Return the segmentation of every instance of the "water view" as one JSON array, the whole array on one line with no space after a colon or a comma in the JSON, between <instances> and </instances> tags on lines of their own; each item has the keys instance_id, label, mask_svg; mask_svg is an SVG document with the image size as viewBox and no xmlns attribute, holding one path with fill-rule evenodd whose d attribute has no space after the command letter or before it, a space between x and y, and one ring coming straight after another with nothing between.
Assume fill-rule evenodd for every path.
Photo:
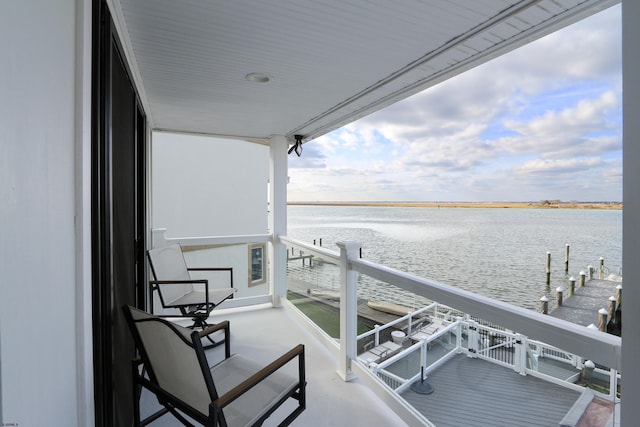
<instances>
[{"instance_id":1,"label":"water view","mask_svg":"<svg viewBox=\"0 0 640 427\"><path fill-rule=\"evenodd\" d=\"M579 272L589 265L597 266L601 256L609 272L618 273L622 265L622 211L589 209L490 209L484 208L333 206L288 206L288 236L309 243L315 242L330 250L338 250L334 243L344 240L361 241L363 258L400 270L477 293L523 307L538 310L541 296L555 294L555 287L566 287L565 260L566 244L570 245L569 275L578 278ZM551 252L551 286L546 285L546 253Z\"/></svg>"}]
</instances>

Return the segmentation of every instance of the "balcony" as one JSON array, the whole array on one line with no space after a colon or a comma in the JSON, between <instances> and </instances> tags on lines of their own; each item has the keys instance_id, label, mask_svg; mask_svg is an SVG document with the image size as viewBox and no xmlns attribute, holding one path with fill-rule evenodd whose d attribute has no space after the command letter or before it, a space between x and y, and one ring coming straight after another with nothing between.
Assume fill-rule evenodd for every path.
<instances>
[{"instance_id":1,"label":"balcony","mask_svg":"<svg viewBox=\"0 0 640 427\"><path fill-rule=\"evenodd\" d=\"M168 239L158 234L155 245L178 241L185 247L187 262L221 262L232 262L237 270L244 266L237 297L214 311L210 321L231 320L233 350L268 362L293 344L304 343L307 349L308 407L296 423L303 425L438 425L503 425L518 426L578 425L581 416L589 417L593 425L616 425L619 418L620 338L586 328L400 272L359 259L357 243L349 242L340 245L340 252L332 251L283 237L275 240L268 236L241 236L222 238ZM264 270L273 273L278 250L285 250L287 300L273 304L278 285L266 283L251 287L252 272L258 271L248 249L263 244L273 245ZM411 386L419 383L422 375L435 391L427 395L414 391ZM586 360L595 361L595 370L585 371ZM178 425L166 416L158 425ZM208 354L213 363L220 349L211 349ZM155 404L147 395L145 404L149 411Z\"/></svg>"}]
</instances>

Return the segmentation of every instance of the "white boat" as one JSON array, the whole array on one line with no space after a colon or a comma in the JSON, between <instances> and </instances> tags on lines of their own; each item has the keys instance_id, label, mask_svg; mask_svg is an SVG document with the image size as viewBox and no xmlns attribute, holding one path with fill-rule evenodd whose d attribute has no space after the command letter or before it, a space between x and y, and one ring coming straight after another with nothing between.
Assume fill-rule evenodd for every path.
<instances>
[{"instance_id":1,"label":"white boat","mask_svg":"<svg viewBox=\"0 0 640 427\"><path fill-rule=\"evenodd\" d=\"M413 310L411 308L403 306L399 304L383 301L374 301L368 300L367 304L370 308L387 313L396 315L403 316L412 312Z\"/></svg>"},{"instance_id":2,"label":"white boat","mask_svg":"<svg viewBox=\"0 0 640 427\"><path fill-rule=\"evenodd\" d=\"M340 293L339 291L335 291L322 289L311 289L309 294L315 297L318 297L331 300L339 300L340 298Z\"/></svg>"}]
</instances>

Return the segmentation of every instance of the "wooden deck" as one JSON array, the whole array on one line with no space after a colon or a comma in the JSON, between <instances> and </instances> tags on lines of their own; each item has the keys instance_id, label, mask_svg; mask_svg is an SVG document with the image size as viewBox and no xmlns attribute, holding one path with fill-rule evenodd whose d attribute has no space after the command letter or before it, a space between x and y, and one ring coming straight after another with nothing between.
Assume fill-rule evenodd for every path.
<instances>
[{"instance_id":1,"label":"wooden deck","mask_svg":"<svg viewBox=\"0 0 640 427\"><path fill-rule=\"evenodd\" d=\"M563 305L555 308L548 315L581 325L586 326L590 324L598 325L598 310L603 308L608 309L608 300L610 296L616 296L616 287L620 282L607 280L591 279L586 282L585 286L581 287L576 287L573 295L569 297L564 298Z\"/></svg>"},{"instance_id":2,"label":"wooden deck","mask_svg":"<svg viewBox=\"0 0 640 427\"><path fill-rule=\"evenodd\" d=\"M473 427L496 426L521 427L544 426L557 426L579 397L580 393L542 380L531 376L523 376L513 371L480 359L473 359L460 355L450 360L430 374L427 380L434 388L434 393L427 395L418 394L410 390L403 393L402 397L438 427L457 426Z\"/></svg>"}]
</instances>

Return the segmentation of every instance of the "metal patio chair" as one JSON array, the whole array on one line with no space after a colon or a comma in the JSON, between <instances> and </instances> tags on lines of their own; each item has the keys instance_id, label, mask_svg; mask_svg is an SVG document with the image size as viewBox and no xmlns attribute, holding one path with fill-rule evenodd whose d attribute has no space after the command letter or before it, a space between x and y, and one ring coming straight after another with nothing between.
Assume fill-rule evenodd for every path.
<instances>
[{"instance_id":1,"label":"metal patio chair","mask_svg":"<svg viewBox=\"0 0 640 427\"><path fill-rule=\"evenodd\" d=\"M160 315L164 317L190 317L193 321L192 329L198 327L204 330L208 325L207 320L212 310L225 300L233 298L236 289L233 288L233 268L188 268L180 244L174 244L165 247L149 250L147 253L154 279L149 282L151 295L157 290L161 305L165 309L178 309L180 314L172 315ZM230 287L216 288L206 279L193 279L189 271L224 271L229 273L229 281ZM154 313L153 297L151 297L150 312ZM216 345L213 340L209 338Z\"/></svg>"},{"instance_id":2,"label":"metal patio chair","mask_svg":"<svg viewBox=\"0 0 640 427\"><path fill-rule=\"evenodd\" d=\"M259 426L290 398L298 402L279 425L288 426L306 407L305 359L304 346L299 344L268 365L264 366L240 355L231 355L229 337L229 321L223 321L202 331L194 331L126 305L123 310L140 355L132 364L135 426L146 425L169 412L186 426L194 425L186 416L206 426ZM215 330L222 330L225 334L225 355L223 360L210 367L201 340L201 335L210 334ZM154 393L163 408L140 421L140 395L143 387Z\"/></svg>"}]
</instances>

